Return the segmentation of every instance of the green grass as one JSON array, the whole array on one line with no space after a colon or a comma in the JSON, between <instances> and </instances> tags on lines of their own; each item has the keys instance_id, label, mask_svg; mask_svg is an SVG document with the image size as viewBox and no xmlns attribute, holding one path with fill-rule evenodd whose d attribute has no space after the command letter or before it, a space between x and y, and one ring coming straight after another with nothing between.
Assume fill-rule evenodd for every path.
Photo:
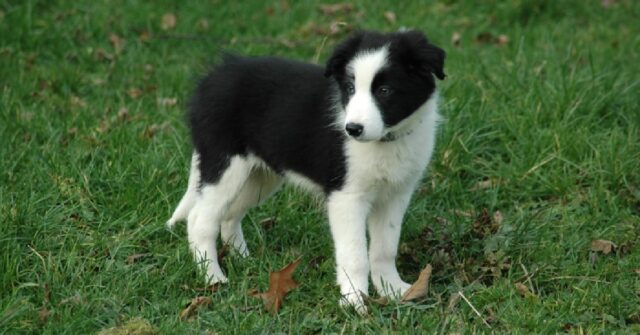
<instances>
[{"instance_id":1,"label":"green grass","mask_svg":"<svg viewBox=\"0 0 640 335\"><path fill-rule=\"evenodd\" d=\"M0 333L92 333L142 317L165 333L414 333L486 332L531 333L631 333L640 331L640 38L638 34L639 1L621 0L606 8L598 1L450 1L427 3L354 1L354 10L326 17L314 1L228 2L112 1L22 1L0 2ZM441 82L443 123L432 165L406 216L398 265L406 280L415 280L420 269L429 262L435 267L428 298L415 304L373 307L368 318L338 308L330 234L321 207L313 198L288 188L248 215L243 224L252 256L245 260L230 254L222 261L231 283L210 294L197 291L205 285L189 253L183 225L171 233L163 225L185 189L191 145L183 119L185 103L194 80L223 48L254 55L270 54L323 62L347 29L327 36L330 23L344 20L349 27L392 31L404 26L419 28L448 52L445 81ZM246 292L252 288L266 289L269 271L283 266L302 254L303 263L295 275L302 285L288 296L280 313L272 317ZM178 320L179 312L190 299L205 293L214 301L191 322ZM590 254L590 242L605 238L619 245L612 255ZM504 218L499 226L481 225L484 208L489 215L499 210ZM169 11L178 17L175 29L161 30L161 17ZM453 294L460 291L490 325L491 330L464 300L449 302ZM112 33L126 41L119 53L108 39ZM522 281L535 295L522 297L515 288ZM269 216L278 220L269 230L258 223ZM150 254L131 265L126 258L139 252ZM492 42L502 33L510 39L504 46ZM495 181L490 188L473 187L487 178ZM382 14L391 9L398 17L392 24ZM462 36L458 47L450 43L454 31ZM157 103L161 98L177 98L177 105ZM38 317L43 308L51 312L47 319ZM141 91L140 97L131 97L133 87Z\"/></svg>"}]
</instances>

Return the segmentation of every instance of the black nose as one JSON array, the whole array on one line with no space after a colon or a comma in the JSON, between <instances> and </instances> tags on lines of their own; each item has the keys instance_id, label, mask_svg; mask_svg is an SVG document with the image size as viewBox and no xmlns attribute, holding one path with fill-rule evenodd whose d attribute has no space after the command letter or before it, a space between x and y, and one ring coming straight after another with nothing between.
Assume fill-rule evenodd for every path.
<instances>
[{"instance_id":1,"label":"black nose","mask_svg":"<svg viewBox=\"0 0 640 335\"><path fill-rule=\"evenodd\" d=\"M345 128L347 133L351 136L353 137L357 137L361 135L363 131L363 127L361 124L355 123L347 123Z\"/></svg>"}]
</instances>

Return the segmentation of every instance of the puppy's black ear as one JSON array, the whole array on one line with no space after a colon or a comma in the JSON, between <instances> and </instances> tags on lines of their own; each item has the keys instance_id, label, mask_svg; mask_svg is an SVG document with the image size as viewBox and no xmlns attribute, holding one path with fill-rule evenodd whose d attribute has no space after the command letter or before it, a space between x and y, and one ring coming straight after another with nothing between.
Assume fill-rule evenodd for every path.
<instances>
[{"instance_id":1,"label":"puppy's black ear","mask_svg":"<svg viewBox=\"0 0 640 335\"><path fill-rule=\"evenodd\" d=\"M355 55L358 47L362 41L364 36L364 32L356 32L344 41L337 45L327 63L325 69L324 75L327 77L338 74L343 74L348 61Z\"/></svg>"},{"instance_id":2,"label":"puppy's black ear","mask_svg":"<svg viewBox=\"0 0 640 335\"><path fill-rule=\"evenodd\" d=\"M412 31L400 32L399 44L394 47L397 47L400 55L403 57L403 61L419 74L424 75L431 74L435 75L438 79L443 80L446 76L444 72L444 61L446 56L445 51L429 42L425 36L420 31Z\"/></svg>"}]
</instances>

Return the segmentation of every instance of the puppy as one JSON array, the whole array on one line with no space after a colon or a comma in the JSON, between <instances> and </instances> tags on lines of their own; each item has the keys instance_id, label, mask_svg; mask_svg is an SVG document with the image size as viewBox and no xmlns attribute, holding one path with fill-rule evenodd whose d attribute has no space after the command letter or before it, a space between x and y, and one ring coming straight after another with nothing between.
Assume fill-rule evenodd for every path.
<instances>
[{"instance_id":1,"label":"puppy","mask_svg":"<svg viewBox=\"0 0 640 335\"><path fill-rule=\"evenodd\" d=\"M410 287L398 274L395 261L404 213L432 155L439 118L435 78L444 79L444 51L431 43L418 30L392 33L364 32L355 33L336 47L325 67L274 57L251 58L229 55L199 82L191 101L189 119L194 149L187 191L167 224L170 228L178 221L186 218L189 244L196 260L204 264L209 281L213 283L228 281L217 261L217 236L244 256L249 254L241 227L241 220L248 210L273 194L285 180L324 195L330 227L335 246L336 273L343 303L365 310L360 292L368 293L368 274L380 295L401 295Z\"/></svg>"}]
</instances>

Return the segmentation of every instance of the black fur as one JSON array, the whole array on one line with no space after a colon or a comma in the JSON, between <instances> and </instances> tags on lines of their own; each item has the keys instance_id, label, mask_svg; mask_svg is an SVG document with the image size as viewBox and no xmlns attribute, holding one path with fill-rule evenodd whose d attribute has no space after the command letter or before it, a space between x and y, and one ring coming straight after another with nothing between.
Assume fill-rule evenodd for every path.
<instances>
[{"instance_id":1,"label":"black fur","mask_svg":"<svg viewBox=\"0 0 640 335\"><path fill-rule=\"evenodd\" d=\"M322 187L326 193L339 189L344 184L346 165L343 143L348 138L335 124L335 98L345 106L349 98L345 85L350 79L345 77L345 67L358 51L379 48L388 44L390 52L390 66L378 73L371 88L383 113L383 121L390 126L399 123L429 98L435 88L433 74L440 79L444 78L443 66L444 51L430 44L421 33L412 31L387 34L371 32L358 32L336 47L325 68L295 61L269 57L251 58L227 55L199 84L191 101L189 119L195 151L200 155L199 169L203 183L217 183L232 156L254 154L277 172L294 171L307 177ZM392 87L391 95L385 96L376 93L382 85Z\"/></svg>"},{"instance_id":2,"label":"black fur","mask_svg":"<svg viewBox=\"0 0 640 335\"><path fill-rule=\"evenodd\" d=\"M219 178L233 156L253 154L259 157L278 173L288 170L300 173L322 186L327 193L342 186L345 170L345 161L342 147L345 135L331 124L334 120L331 98L331 81L323 76L321 67L289 60L268 57L258 58L248 58L236 56L226 56L222 65L218 66L200 82L191 103L190 121L194 146L200 157L200 168L203 183L215 183Z\"/></svg>"}]
</instances>

